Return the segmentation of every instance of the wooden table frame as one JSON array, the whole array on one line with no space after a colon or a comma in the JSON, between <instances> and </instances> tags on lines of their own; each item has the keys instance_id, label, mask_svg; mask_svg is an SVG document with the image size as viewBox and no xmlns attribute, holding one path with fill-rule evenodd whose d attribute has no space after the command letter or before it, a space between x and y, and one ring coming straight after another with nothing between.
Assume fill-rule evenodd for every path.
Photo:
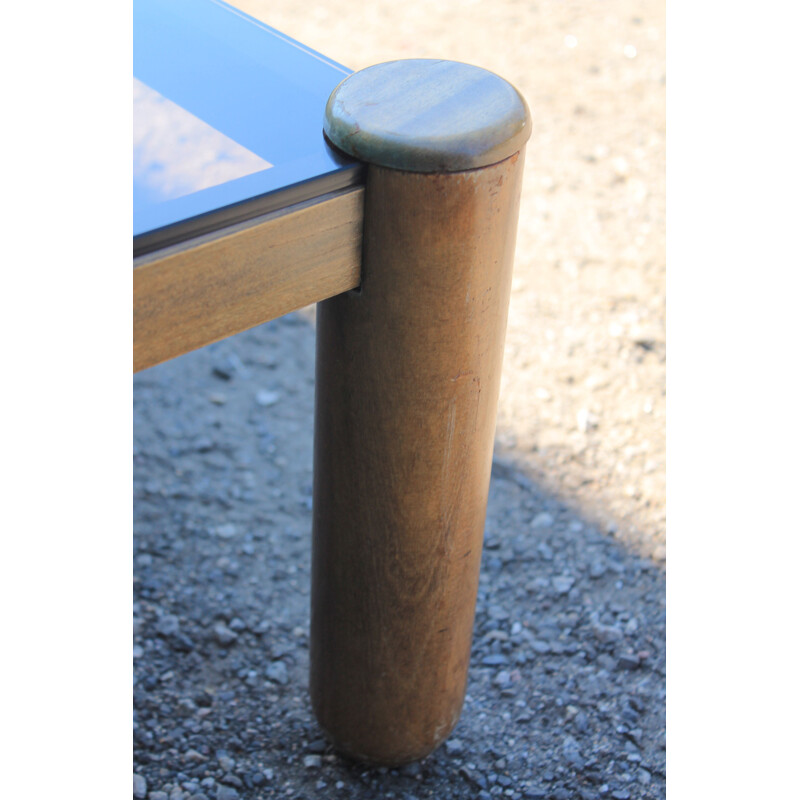
<instances>
[{"instance_id":1,"label":"wooden table frame","mask_svg":"<svg viewBox=\"0 0 800 800\"><path fill-rule=\"evenodd\" d=\"M314 465L310 697L319 723L340 751L360 761L394 765L424 757L445 739L458 719L465 693L490 473L525 144L531 126L523 100L511 135L498 118L491 142L475 158L472 140L457 131L438 155L442 168L430 170L431 149L412 136L411 149L386 151L381 136L359 139L369 127L369 114L348 129L349 117L331 101L325 129L336 145L367 162L364 185L327 194L134 259L134 371L143 369L313 303L318 303ZM470 67L466 77L505 93L497 77ZM466 70L442 62L407 62L414 76L432 68ZM356 72L354 88L357 98L364 92Z\"/></svg>"},{"instance_id":2,"label":"wooden table frame","mask_svg":"<svg viewBox=\"0 0 800 800\"><path fill-rule=\"evenodd\" d=\"M134 371L139 371L301 308L357 287L360 283L364 187L358 187L312 199L134 259L133 287L134 305Z\"/></svg>"}]
</instances>

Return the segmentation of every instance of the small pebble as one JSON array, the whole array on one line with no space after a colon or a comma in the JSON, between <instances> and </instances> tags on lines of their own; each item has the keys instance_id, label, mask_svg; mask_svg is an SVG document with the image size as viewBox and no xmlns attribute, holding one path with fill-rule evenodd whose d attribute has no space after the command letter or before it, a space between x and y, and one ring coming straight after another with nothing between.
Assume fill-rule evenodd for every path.
<instances>
[{"instance_id":1,"label":"small pebble","mask_svg":"<svg viewBox=\"0 0 800 800\"><path fill-rule=\"evenodd\" d=\"M630 174L630 166L628 162L625 158L620 156L613 159L612 161L612 165L615 175L618 179L626 179Z\"/></svg>"},{"instance_id":2,"label":"small pebble","mask_svg":"<svg viewBox=\"0 0 800 800\"><path fill-rule=\"evenodd\" d=\"M544 561L553 561L554 556L553 549L545 542L540 542L537 546L537 551Z\"/></svg>"},{"instance_id":3,"label":"small pebble","mask_svg":"<svg viewBox=\"0 0 800 800\"><path fill-rule=\"evenodd\" d=\"M563 576L558 576L552 579L553 587L558 595L563 595L567 594L575 583L575 578L565 575Z\"/></svg>"},{"instance_id":4,"label":"small pebble","mask_svg":"<svg viewBox=\"0 0 800 800\"><path fill-rule=\"evenodd\" d=\"M156 624L156 632L165 637L174 635L178 633L180 628L180 622L178 617L174 615L164 615Z\"/></svg>"},{"instance_id":5,"label":"small pebble","mask_svg":"<svg viewBox=\"0 0 800 800\"><path fill-rule=\"evenodd\" d=\"M577 414L577 428L583 433L587 433L599 427L599 420L597 416L584 407Z\"/></svg>"},{"instance_id":6,"label":"small pebble","mask_svg":"<svg viewBox=\"0 0 800 800\"><path fill-rule=\"evenodd\" d=\"M502 670L494 677L493 682L494 684L500 686L504 686L510 683L510 673L506 670Z\"/></svg>"},{"instance_id":7,"label":"small pebble","mask_svg":"<svg viewBox=\"0 0 800 800\"><path fill-rule=\"evenodd\" d=\"M602 624L598 622L594 622L591 629L596 639L603 644L615 643L623 640L623 632L615 626Z\"/></svg>"},{"instance_id":8,"label":"small pebble","mask_svg":"<svg viewBox=\"0 0 800 800\"><path fill-rule=\"evenodd\" d=\"M217 527L215 531L217 536L223 539L228 539L236 536L237 532L237 527L232 523L227 523Z\"/></svg>"},{"instance_id":9,"label":"small pebble","mask_svg":"<svg viewBox=\"0 0 800 800\"><path fill-rule=\"evenodd\" d=\"M147 782L144 776L134 773L133 776L133 797L141 800L147 796Z\"/></svg>"},{"instance_id":10,"label":"small pebble","mask_svg":"<svg viewBox=\"0 0 800 800\"><path fill-rule=\"evenodd\" d=\"M285 686L288 682L288 672L285 663L281 661L274 661L266 668L266 677L270 680Z\"/></svg>"},{"instance_id":11,"label":"small pebble","mask_svg":"<svg viewBox=\"0 0 800 800\"><path fill-rule=\"evenodd\" d=\"M598 579L602 577L606 572L606 568L605 564L601 561L595 559L590 566L589 573L590 578L594 579Z\"/></svg>"},{"instance_id":12,"label":"small pebble","mask_svg":"<svg viewBox=\"0 0 800 800\"><path fill-rule=\"evenodd\" d=\"M322 761L321 756L317 755L308 755L303 758L303 763L306 768L318 768L322 766Z\"/></svg>"},{"instance_id":13,"label":"small pebble","mask_svg":"<svg viewBox=\"0 0 800 800\"><path fill-rule=\"evenodd\" d=\"M234 643L238 637L236 633L228 628L224 623L220 622L214 625L213 632L214 638L217 642L219 644L226 647Z\"/></svg>"},{"instance_id":14,"label":"small pebble","mask_svg":"<svg viewBox=\"0 0 800 800\"><path fill-rule=\"evenodd\" d=\"M633 670L639 667L640 661L638 654L624 654L619 657L617 666L621 669L628 670Z\"/></svg>"},{"instance_id":15,"label":"small pebble","mask_svg":"<svg viewBox=\"0 0 800 800\"><path fill-rule=\"evenodd\" d=\"M462 741L456 738L446 740L445 744L445 748L448 754L452 756L457 756L463 754L464 750Z\"/></svg>"},{"instance_id":16,"label":"small pebble","mask_svg":"<svg viewBox=\"0 0 800 800\"><path fill-rule=\"evenodd\" d=\"M535 516L532 522L532 527L535 529L552 527L554 520L553 516L547 512L541 512Z\"/></svg>"},{"instance_id":17,"label":"small pebble","mask_svg":"<svg viewBox=\"0 0 800 800\"><path fill-rule=\"evenodd\" d=\"M578 769L582 769L585 762L581 755L579 746L577 740L571 736L566 736L562 745L562 752L566 761Z\"/></svg>"},{"instance_id":18,"label":"small pebble","mask_svg":"<svg viewBox=\"0 0 800 800\"><path fill-rule=\"evenodd\" d=\"M256 398L256 403L262 407L269 407L274 405L279 401L280 397L279 392L265 390L257 391Z\"/></svg>"},{"instance_id":19,"label":"small pebble","mask_svg":"<svg viewBox=\"0 0 800 800\"><path fill-rule=\"evenodd\" d=\"M221 755L218 759L219 764L223 771L228 772L234 770L236 765L234 759L233 759L226 755Z\"/></svg>"}]
</instances>

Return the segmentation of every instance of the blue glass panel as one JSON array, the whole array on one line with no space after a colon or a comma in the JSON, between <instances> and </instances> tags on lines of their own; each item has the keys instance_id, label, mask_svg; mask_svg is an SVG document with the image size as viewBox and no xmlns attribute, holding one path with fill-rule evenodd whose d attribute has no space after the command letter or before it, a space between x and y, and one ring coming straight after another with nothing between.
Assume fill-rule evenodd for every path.
<instances>
[{"instance_id":1,"label":"blue glass panel","mask_svg":"<svg viewBox=\"0 0 800 800\"><path fill-rule=\"evenodd\" d=\"M219 0L134 0L134 182L134 245L140 252L360 181L360 166L328 148L322 133L322 117L329 94L351 71Z\"/></svg>"}]
</instances>

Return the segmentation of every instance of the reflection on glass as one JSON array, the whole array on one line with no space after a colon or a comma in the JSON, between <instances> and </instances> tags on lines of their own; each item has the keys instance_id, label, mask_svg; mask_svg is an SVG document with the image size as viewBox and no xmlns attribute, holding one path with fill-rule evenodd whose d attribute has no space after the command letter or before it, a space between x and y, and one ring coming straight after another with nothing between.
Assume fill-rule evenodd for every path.
<instances>
[{"instance_id":1,"label":"reflection on glass","mask_svg":"<svg viewBox=\"0 0 800 800\"><path fill-rule=\"evenodd\" d=\"M133 130L133 180L155 200L170 200L267 169L272 165L138 80L133 78L134 125Z\"/></svg>"},{"instance_id":2,"label":"reflection on glass","mask_svg":"<svg viewBox=\"0 0 800 800\"><path fill-rule=\"evenodd\" d=\"M285 206L350 186L361 180L360 165L333 152L324 141L322 123L325 105L332 90L351 71L219 0L133 0L134 143L133 218L134 252L142 252Z\"/></svg>"}]
</instances>

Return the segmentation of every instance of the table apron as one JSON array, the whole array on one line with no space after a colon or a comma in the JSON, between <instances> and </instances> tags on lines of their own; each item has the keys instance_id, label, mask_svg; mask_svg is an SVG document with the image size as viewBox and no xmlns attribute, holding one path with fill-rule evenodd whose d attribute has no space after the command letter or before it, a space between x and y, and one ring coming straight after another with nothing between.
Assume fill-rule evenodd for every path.
<instances>
[{"instance_id":1,"label":"table apron","mask_svg":"<svg viewBox=\"0 0 800 800\"><path fill-rule=\"evenodd\" d=\"M134 371L138 371L359 286L360 281L364 188L357 187L283 209L228 229L135 259L133 275L133 337Z\"/></svg>"}]
</instances>

